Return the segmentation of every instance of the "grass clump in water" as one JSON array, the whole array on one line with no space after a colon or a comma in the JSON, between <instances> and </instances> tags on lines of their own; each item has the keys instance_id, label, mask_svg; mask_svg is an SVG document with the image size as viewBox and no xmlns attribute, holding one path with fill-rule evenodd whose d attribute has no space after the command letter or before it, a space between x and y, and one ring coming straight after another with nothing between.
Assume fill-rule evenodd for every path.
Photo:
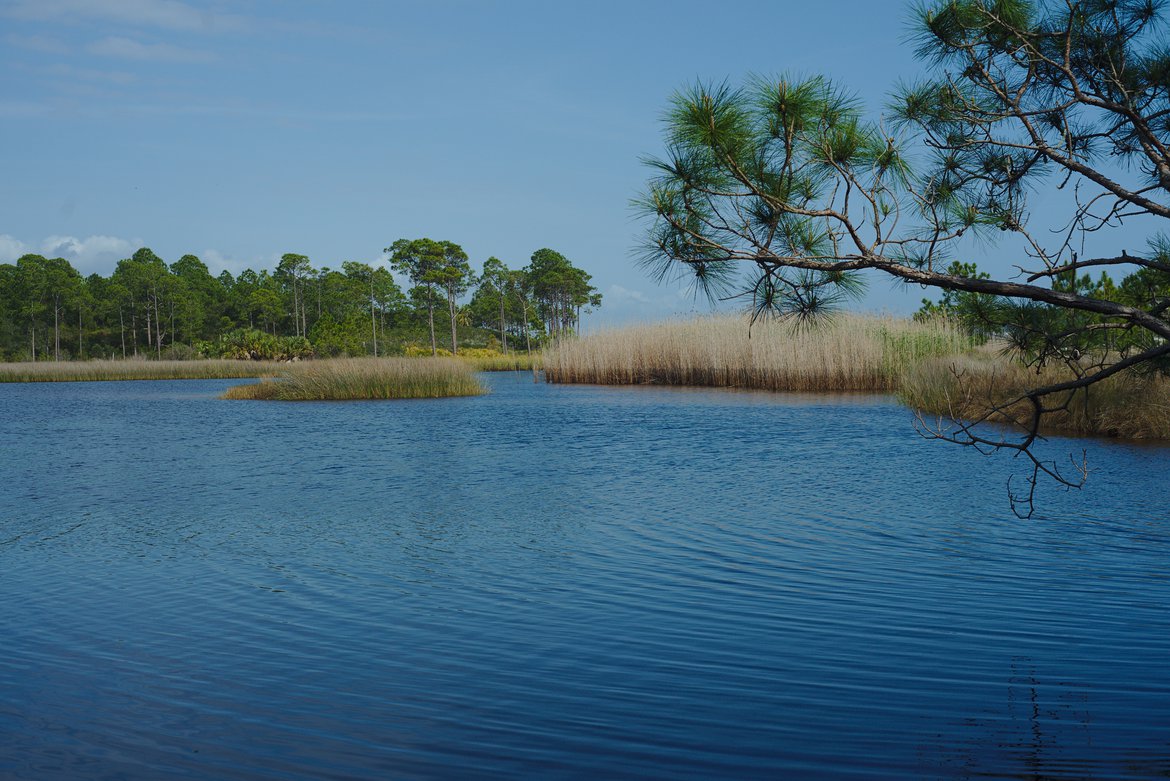
<instances>
[{"instance_id":1,"label":"grass clump in water","mask_svg":"<svg viewBox=\"0 0 1170 781\"><path fill-rule=\"evenodd\" d=\"M973 347L972 338L950 324L939 321L919 323L906 319L844 315L808 328L790 321L757 322L749 328L747 317L726 315L621 328L561 342L544 352L543 363L547 378L552 382L607 384L657 384L746 388L785 391L894 391L906 369L925 358L966 352Z\"/></svg>"},{"instance_id":2,"label":"grass clump in water","mask_svg":"<svg viewBox=\"0 0 1170 781\"><path fill-rule=\"evenodd\" d=\"M229 388L220 398L233 399L297 401L432 398L479 395L486 391L474 376L474 368L466 362L449 358L354 358L314 361L287 365L281 379Z\"/></svg>"},{"instance_id":3,"label":"grass clump in water","mask_svg":"<svg viewBox=\"0 0 1170 781\"><path fill-rule=\"evenodd\" d=\"M122 360L56 361L10 363L0 363L0 382L50 382L203 379L252 378L279 375L283 365L274 361L206 360L162 360L124 359Z\"/></svg>"},{"instance_id":4,"label":"grass clump in water","mask_svg":"<svg viewBox=\"0 0 1170 781\"><path fill-rule=\"evenodd\" d=\"M1012 402L1028 389L1072 379L1071 374L1049 367L1039 373L990 347L972 354L953 358L924 361L906 372L899 395L904 403L922 413L959 420L983 420L1026 428L1032 415L1032 405L1026 400ZM1042 416L1041 431L1137 439L1170 440L1170 380L1160 376L1144 376L1124 371L1087 388L1053 395L1044 400L1045 406L1062 408Z\"/></svg>"}]
</instances>

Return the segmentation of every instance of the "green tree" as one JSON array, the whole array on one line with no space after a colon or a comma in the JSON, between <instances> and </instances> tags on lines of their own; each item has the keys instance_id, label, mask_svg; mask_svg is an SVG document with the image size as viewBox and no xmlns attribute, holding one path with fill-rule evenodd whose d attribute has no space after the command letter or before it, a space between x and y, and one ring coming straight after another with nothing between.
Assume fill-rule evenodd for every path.
<instances>
[{"instance_id":1,"label":"green tree","mask_svg":"<svg viewBox=\"0 0 1170 781\"><path fill-rule=\"evenodd\" d=\"M560 253L545 247L533 253L527 272L529 284L548 333L553 336L566 334L579 329L581 310L584 306L601 306L601 296L590 283L591 275L576 267Z\"/></svg>"},{"instance_id":2,"label":"green tree","mask_svg":"<svg viewBox=\"0 0 1170 781\"><path fill-rule=\"evenodd\" d=\"M467 254L460 246L448 241L440 242L442 261L430 271L430 278L442 288L447 298L451 340L451 350L453 355L458 354L457 337L457 326L458 320L457 299L469 290L475 279Z\"/></svg>"},{"instance_id":3,"label":"green tree","mask_svg":"<svg viewBox=\"0 0 1170 781\"><path fill-rule=\"evenodd\" d=\"M443 278L442 270L445 263L445 250L442 244L426 238L411 240L399 239L383 251L390 256L389 260L392 268L408 278L412 286L410 295L413 300L422 302L427 314L432 354L437 354L434 320L434 312L439 284Z\"/></svg>"},{"instance_id":4,"label":"green tree","mask_svg":"<svg viewBox=\"0 0 1170 781\"><path fill-rule=\"evenodd\" d=\"M22 305L21 296L21 270L14 264L0 264L0 349L4 354L0 358L11 359L18 355L23 341L23 323L19 313Z\"/></svg>"},{"instance_id":5,"label":"green tree","mask_svg":"<svg viewBox=\"0 0 1170 781\"><path fill-rule=\"evenodd\" d=\"M321 318L315 323L309 335L315 354L324 356L361 355L364 351L362 342L363 322L359 317L354 317L341 322L335 320L332 314L325 312Z\"/></svg>"},{"instance_id":6,"label":"green tree","mask_svg":"<svg viewBox=\"0 0 1170 781\"><path fill-rule=\"evenodd\" d=\"M106 288L107 297L106 306L117 311L119 328L119 345L122 359L128 357L126 342L127 313L129 312L131 320L131 332L133 355L137 356L137 332L134 326L134 300L133 293L124 283L124 279L120 278L116 270Z\"/></svg>"},{"instance_id":7,"label":"green tree","mask_svg":"<svg viewBox=\"0 0 1170 781\"><path fill-rule=\"evenodd\" d=\"M18 259L12 280L16 287L15 299L21 302L18 307L26 315L29 329L31 358L35 361L37 356L36 328L44 322L44 330L48 330L47 321L52 321L52 348L54 360L61 360L61 332L69 309L77 310L82 292L82 279L74 267L64 257L47 259L39 255L29 254Z\"/></svg>"},{"instance_id":8,"label":"green tree","mask_svg":"<svg viewBox=\"0 0 1170 781\"><path fill-rule=\"evenodd\" d=\"M1008 301L999 297L959 290L943 290L938 302L923 298L921 307L914 315L915 320L926 320L939 317L956 322L971 334L984 341L996 335L1002 335ZM946 270L949 275L990 280L990 275L979 271L976 264L953 260Z\"/></svg>"},{"instance_id":9,"label":"green tree","mask_svg":"<svg viewBox=\"0 0 1170 781\"><path fill-rule=\"evenodd\" d=\"M345 275L351 282L355 291L360 291L360 295L367 298L372 348L374 357L379 355L378 338L379 328L385 329L385 318L388 313L402 306L403 294L390 273L384 268L356 262L343 262L342 267Z\"/></svg>"},{"instance_id":10,"label":"green tree","mask_svg":"<svg viewBox=\"0 0 1170 781\"><path fill-rule=\"evenodd\" d=\"M61 350L61 326L65 318L67 307L75 307L80 296L82 281L79 272L65 259L60 257L45 260L43 266L43 293L47 306L52 311L53 327L53 342L54 360L60 360Z\"/></svg>"},{"instance_id":11,"label":"green tree","mask_svg":"<svg viewBox=\"0 0 1170 781\"><path fill-rule=\"evenodd\" d=\"M533 302L531 277L525 269L510 271L510 287L516 302L520 308L520 318L527 354L531 357L532 349L532 340L531 335L533 326L539 324L538 313Z\"/></svg>"},{"instance_id":12,"label":"green tree","mask_svg":"<svg viewBox=\"0 0 1170 781\"><path fill-rule=\"evenodd\" d=\"M109 349L111 358L120 347L122 357L126 358L124 323L121 316L126 291L113 280L94 273L85 279L85 306L91 322L90 337L98 349ZM113 336L117 327L117 337Z\"/></svg>"},{"instance_id":13,"label":"green tree","mask_svg":"<svg viewBox=\"0 0 1170 781\"><path fill-rule=\"evenodd\" d=\"M170 297L175 294L174 279L164 261L148 248L141 248L130 258L119 261L114 276L119 285L127 291L133 339L133 354L138 356L138 328L140 322L144 324L147 348L153 347L156 357L161 357L163 341L168 334L163 332L162 323L170 314L165 315Z\"/></svg>"},{"instance_id":14,"label":"green tree","mask_svg":"<svg viewBox=\"0 0 1170 781\"><path fill-rule=\"evenodd\" d=\"M250 314L254 313L264 327L275 337L277 325L284 312L283 300L275 288L269 285L257 284L251 292L248 304L248 310Z\"/></svg>"},{"instance_id":15,"label":"green tree","mask_svg":"<svg viewBox=\"0 0 1170 781\"><path fill-rule=\"evenodd\" d=\"M1031 387L1018 400L1032 405L1031 421L1019 440L1006 441L967 425L935 435L978 448L1012 448L1030 460L1029 490L1021 497L1028 508L1041 473L1076 486L1084 479L1083 463L1071 478L1032 451L1044 415L1067 404L1069 395L1113 375L1170 355L1170 328L1165 300L1143 303L1097 297L1059 284L1060 275L1116 266L1170 273L1170 260L1156 241L1149 252L1134 256L1121 249L1090 259L1076 255L1088 233L1103 241L1113 226L1170 219L1169 50L1164 46L1161 5L1147 0L1072 0L1063 3L1014 0L935 0L917 10L918 48L929 73L894 96L894 116L883 122L868 120L857 100L820 78L759 78L740 88L699 84L675 95L668 113L665 156L650 162L656 173L638 202L650 222L644 262L659 276L687 273L704 290L745 296L755 310L808 319L857 289L856 271L871 269L931 288L1003 297L1094 316L1076 321L1077 334L1048 333L1054 357L1074 354L1061 346L1088 327L1140 334L1141 348L1124 355L1105 356L1088 368L1068 360L1073 379ZM1023 282L947 273L973 236L998 240L1018 267L1027 268ZM1029 192L1070 181L1071 204L1058 235L1029 219Z\"/></svg>"},{"instance_id":16,"label":"green tree","mask_svg":"<svg viewBox=\"0 0 1170 781\"><path fill-rule=\"evenodd\" d=\"M299 337L307 336L307 311L305 290L306 280L316 276L307 256L287 252L282 257L273 276L276 281L281 284L291 300L293 322L295 335Z\"/></svg>"},{"instance_id":17,"label":"green tree","mask_svg":"<svg viewBox=\"0 0 1170 781\"><path fill-rule=\"evenodd\" d=\"M234 321L241 326L247 320L247 330L253 330L255 326L254 294L257 289L264 287L269 279L266 270L264 281L253 269L245 269L232 281L228 291L228 299L232 309L235 314ZM221 278L221 285L225 281Z\"/></svg>"},{"instance_id":18,"label":"green tree","mask_svg":"<svg viewBox=\"0 0 1170 781\"><path fill-rule=\"evenodd\" d=\"M182 284L183 295L177 303L179 308L182 336L189 342L199 339L209 339L215 336L214 330L219 326L220 317L226 313L227 291L221 281L212 276L207 266L195 255L188 254L171 264L170 271Z\"/></svg>"},{"instance_id":19,"label":"green tree","mask_svg":"<svg viewBox=\"0 0 1170 781\"><path fill-rule=\"evenodd\" d=\"M388 325L394 325L402 314L406 307L406 298L402 290L389 270L380 266L375 266L372 272L373 302L377 312L378 331L384 334Z\"/></svg>"},{"instance_id":20,"label":"green tree","mask_svg":"<svg viewBox=\"0 0 1170 781\"><path fill-rule=\"evenodd\" d=\"M77 279L73 289L72 299L77 317L77 351L75 358L80 360L85 358L85 318L89 317L94 326L96 326L96 307L97 303L87 278L82 278L78 272L73 272L77 274Z\"/></svg>"},{"instance_id":21,"label":"green tree","mask_svg":"<svg viewBox=\"0 0 1170 781\"><path fill-rule=\"evenodd\" d=\"M35 362L37 358L37 330L46 311L47 269L48 262L44 257L34 254L26 254L17 260L16 266L17 272L14 277L16 288L14 298L18 302L18 309L27 324L31 360Z\"/></svg>"},{"instance_id":22,"label":"green tree","mask_svg":"<svg viewBox=\"0 0 1170 781\"><path fill-rule=\"evenodd\" d=\"M493 298L498 309L498 322L502 352L507 355L508 351L506 313L512 281L512 274L505 264L493 255L484 264L483 271L480 277L480 286L476 296L481 296L484 302L490 305Z\"/></svg>"}]
</instances>

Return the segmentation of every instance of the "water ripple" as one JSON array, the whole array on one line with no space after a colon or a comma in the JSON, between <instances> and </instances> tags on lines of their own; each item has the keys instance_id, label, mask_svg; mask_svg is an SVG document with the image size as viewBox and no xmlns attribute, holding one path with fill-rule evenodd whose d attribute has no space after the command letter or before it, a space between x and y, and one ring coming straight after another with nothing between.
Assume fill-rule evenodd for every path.
<instances>
[{"instance_id":1,"label":"water ripple","mask_svg":"<svg viewBox=\"0 0 1170 781\"><path fill-rule=\"evenodd\" d=\"M1024 523L1008 513L1003 488L1010 465L916 438L902 410L886 400L638 388L555 387L503 374L486 397L403 404L238 405L215 400L224 383L125 383L2 387L8 457L0 462L0 693L0 776L7 778L429 779L451 777L668 778L1144 778L1170 774L1170 525L1160 480L1170 463L1166 451L1094 444L1095 481L1082 494L1045 496L1041 516Z\"/></svg>"}]
</instances>

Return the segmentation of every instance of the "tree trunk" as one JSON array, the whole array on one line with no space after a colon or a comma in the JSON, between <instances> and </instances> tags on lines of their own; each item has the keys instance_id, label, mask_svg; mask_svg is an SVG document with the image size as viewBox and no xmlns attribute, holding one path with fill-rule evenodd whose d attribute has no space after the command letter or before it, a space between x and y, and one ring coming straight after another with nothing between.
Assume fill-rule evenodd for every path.
<instances>
[{"instance_id":1,"label":"tree trunk","mask_svg":"<svg viewBox=\"0 0 1170 781\"><path fill-rule=\"evenodd\" d=\"M31 352L33 362L36 363L36 352L35 329L35 324L30 324Z\"/></svg>"},{"instance_id":2,"label":"tree trunk","mask_svg":"<svg viewBox=\"0 0 1170 781\"><path fill-rule=\"evenodd\" d=\"M529 324L527 316L527 306L525 303L524 312L524 321L523 328L525 337L527 354L531 359L531 344Z\"/></svg>"},{"instance_id":3,"label":"tree trunk","mask_svg":"<svg viewBox=\"0 0 1170 781\"><path fill-rule=\"evenodd\" d=\"M503 290L500 290L500 327L502 351L504 355L508 355L507 336L505 325L505 300Z\"/></svg>"},{"instance_id":4,"label":"tree trunk","mask_svg":"<svg viewBox=\"0 0 1170 781\"><path fill-rule=\"evenodd\" d=\"M373 275L371 272L371 290L370 294L371 316L371 320L373 344L373 353L374 357L378 357L377 326L377 321L376 314L374 292Z\"/></svg>"},{"instance_id":5,"label":"tree trunk","mask_svg":"<svg viewBox=\"0 0 1170 781\"><path fill-rule=\"evenodd\" d=\"M54 361L60 361L60 346L59 323L59 316L60 308L57 300L55 298L54 303Z\"/></svg>"},{"instance_id":6,"label":"tree trunk","mask_svg":"<svg viewBox=\"0 0 1170 781\"><path fill-rule=\"evenodd\" d=\"M448 290L448 304L450 321L452 352L453 356L457 354L457 335L456 314L455 299L453 291Z\"/></svg>"},{"instance_id":7,"label":"tree trunk","mask_svg":"<svg viewBox=\"0 0 1170 781\"><path fill-rule=\"evenodd\" d=\"M77 357L79 360L83 358L83 332L82 309L79 303L78 312L78 355Z\"/></svg>"},{"instance_id":8,"label":"tree trunk","mask_svg":"<svg viewBox=\"0 0 1170 781\"><path fill-rule=\"evenodd\" d=\"M154 301L155 308L156 347L158 359L161 359L161 343L162 339L161 330L161 318L159 310L159 304L157 294Z\"/></svg>"},{"instance_id":9,"label":"tree trunk","mask_svg":"<svg viewBox=\"0 0 1170 781\"><path fill-rule=\"evenodd\" d=\"M428 305L429 327L430 336L432 351L432 356L437 356L437 348L435 334L433 310L434 312L433 293L428 298Z\"/></svg>"},{"instance_id":10,"label":"tree trunk","mask_svg":"<svg viewBox=\"0 0 1170 781\"><path fill-rule=\"evenodd\" d=\"M126 356L125 334L123 310L120 305L119 310L120 333L122 357L124 360Z\"/></svg>"},{"instance_id":11,"label":"tree trunk","mask_svg":"<svg viewBox=\"0 0 1170 781\"><path fill-rule=\"evenodd\" d=\"M307 308L307 292L301 287L300 316L301 317L300 326L301 336L307 339L307 316L306 312Z\"/></svg>"}]
</instances>

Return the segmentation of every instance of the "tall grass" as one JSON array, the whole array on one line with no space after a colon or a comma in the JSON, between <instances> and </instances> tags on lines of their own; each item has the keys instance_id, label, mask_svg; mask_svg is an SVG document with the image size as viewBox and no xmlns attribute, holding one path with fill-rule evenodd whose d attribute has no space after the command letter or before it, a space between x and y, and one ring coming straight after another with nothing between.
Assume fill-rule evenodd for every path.
<instances>
[{"instance_id":1,"label":"tall grass","mask_svg":"<svg viewBox=\"0 0 1170 781\"><path fill-rule=\"evenodd\" d=\"M548 380L563 383L688 385L798 391L894 391L904 370L925 358L959 353L972 348L972 340L958 329L942 321L919 323L905 319L844 315L809 328L785 321L758 322L749 330L749 321L743 316L725 315L620 328L558 343L544 352L543 363Z\"/></svg>"},{"instance_id":2,"label":"tall grass","mask_svg":"<svg viewBox=\"0 0 1170 781\"><path fill-rule=\"evenodd\" d=\"M461 349L455 357L468 362L478 371L502 371L531 370L539 367L540 357L539 352L531 354L514 351L506 355L497 349L469 347ZM438 348L433 355L430 348L415 344L407 344L403 353L408 357L452 357L452 353L444 348Z\"/></svg>"},{"instance_id":3,"label":"tall grass","mask_svg":"<svg viewBox=\"0 0 1170 781\"><path fill-rule=\"evenodd\" d=\"M986 420L1023 427L1029 423L1032 409L1027 400L999 409L1027 389L1070 379L1070 374L1051 368L1039 373L989 349L963 356L922 362L907 372L899 395L905 404L927 414L966 420ZM1086 389L1050 397L1045 402L1046 406L1063 408L1041 418L1042 431L1097 435L1133 439L1170 439L1170 380L1163 377L1120 373Z\"/></svg>"},{"instance_id":4,"label":"tall grass","mask_svg":"<svg viewBox=\"0 0 1170 781\"><path fill-rule=\"evenodd\" d=\"M474 369L469 363L453 358L398 358L354 358L286 364L281 379L229 388L221 397L227 399L272 400L290 401L431 398L477 395L486 392L474 376Z\"/></svg>"},{"instance_id":5,"label":"tall grass","mask_svg":"<svg viewBox=\"0 0 1170 781\"><path fill-rule=\"evenodd\" d=\"M122 360L100 360L65 362L50 362L0 363L0 382L39 382L201 379L245 378L275 376L281 372L283 365L273 361L195 360L190 361L126 359Z\"/></svg>"},{"instance_id":6,"label":"tall grass","mask_svg":"<svg viewBox=\"0 0 1170 781\"><path fill-rule=\"evenodd\" d=\"M530 371L535 368L539 369L541 362L539 353L528 354L519 352L514 352L507 355L498 353L493 355L473 355L465 356L461 352L457 358L468 363L477 371Z\"/></svg>"}]
</instances>

